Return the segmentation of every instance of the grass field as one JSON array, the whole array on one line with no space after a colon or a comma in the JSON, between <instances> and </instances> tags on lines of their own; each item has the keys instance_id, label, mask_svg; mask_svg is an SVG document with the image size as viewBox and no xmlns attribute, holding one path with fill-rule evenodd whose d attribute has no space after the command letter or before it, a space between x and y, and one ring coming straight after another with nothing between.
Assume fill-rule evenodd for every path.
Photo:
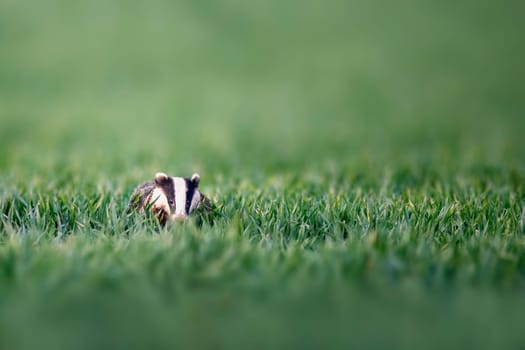
<instances>
[{"instance_id":1,"label":"grass field","mask_svg":"<svg viewBox=\"0 0 525 350\"><path fill-rule=\"evenodd\" d=\"M487 5L474 1L232 1L4 1L0 2L0 349L124 349L375 348L408 349L434 348L523 349L525 345L525 69L523 3L514 0ZM156 171L188 176L196 170L201 174L201 188L220 208L214 222L200 226L191 221L161 229L149 218L125 215L126 204L133 187L152 178Z\"/></svg>"}]
</instances>

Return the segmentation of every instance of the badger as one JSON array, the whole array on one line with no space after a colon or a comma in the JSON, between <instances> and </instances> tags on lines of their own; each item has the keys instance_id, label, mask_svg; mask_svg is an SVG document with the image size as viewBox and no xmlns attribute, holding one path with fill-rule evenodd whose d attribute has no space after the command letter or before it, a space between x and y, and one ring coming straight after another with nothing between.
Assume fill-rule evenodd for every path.
<instances>
[{"instance_id":1,"label":"badger","mask_svg":"<svg viewBox=\"0 0 525 350\"><path fill-rule=\"evenodd\" d=\"M189 215L198 210L203 209L207 212L211 211L212 207L210 200L198 190L200 179L199 174L195 173L189 178L181 177L172 177L162 172L155 174L154 179L140 185L132 192L128 207L140 212L149 209L157 216L162 226L165 226L168 222L183 221L187 219Z\"/></svg>"}]
</instances>

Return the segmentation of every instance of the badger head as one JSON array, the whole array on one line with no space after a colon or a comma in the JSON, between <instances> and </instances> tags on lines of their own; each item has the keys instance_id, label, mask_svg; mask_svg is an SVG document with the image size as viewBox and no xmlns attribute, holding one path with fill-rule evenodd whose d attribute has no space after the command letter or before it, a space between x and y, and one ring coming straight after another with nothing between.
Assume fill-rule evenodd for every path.
<instances>
[{"instance_id":1,"label":"badger head","mask_svg":"<svg viewBox=\"0 0 525 350\"><path fill-rule=\"evenodd\" d=\"M152 210L160 215L161 222L165 223L169 221L183 221L194 211L200 207L203 200L203 195L199 192L198 187L200 180L199 174L195 173L190 178L178 177L171 177L163 173L157 173L154 180L155 186L152 192L149 200Z\"/></svg>"}]
</instances>

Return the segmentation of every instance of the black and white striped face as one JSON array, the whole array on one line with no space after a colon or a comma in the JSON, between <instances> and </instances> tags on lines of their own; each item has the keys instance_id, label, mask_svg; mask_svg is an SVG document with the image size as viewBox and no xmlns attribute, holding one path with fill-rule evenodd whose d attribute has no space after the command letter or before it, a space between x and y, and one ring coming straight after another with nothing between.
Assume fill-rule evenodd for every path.
<instances>
[{"instance_id":1,"label":"black and white striped face","mask_svg":"<svg viewBox=\"0 0 525 350\"><path fill-rule=\"evenodd\" d=\"M155 182L156 186L150 198L150 202L155 210L162 210L167 216L168 221L183 221L195 210L201 205L202 200L202 196L198 189L200 177L197 173L193 174L191 178L175 177L171 177L163 173L157 173L155 176Z\"/></svg>"}]
</instances>

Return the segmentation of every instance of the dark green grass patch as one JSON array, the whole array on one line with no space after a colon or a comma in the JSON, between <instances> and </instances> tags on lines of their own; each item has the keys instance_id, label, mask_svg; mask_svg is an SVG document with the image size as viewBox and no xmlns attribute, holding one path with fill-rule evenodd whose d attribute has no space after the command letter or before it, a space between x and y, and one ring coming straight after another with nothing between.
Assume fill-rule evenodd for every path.
<instances>
[{"instance_id":1,"label":"dark green grass patch","mask_svg":"<svg viewBox=\"0 0 525 350\"><path fill-rule=\"evenodd\" d=\"M196 218L186 225L174 225L162 231L154 218L127 212L127 194L101 187L71 183L66 195L59 189L50 188L36 192L20 186L15 190L4 193L1 207L3 231L15 237L27 235L33 237L38 232L38 241L66 242L79 234L110 239L120 237L129 238L137 234L154 236L166 231L177 237L178 232L186 232L186 226L195 230L191 236L197 240L196 246L219 243L230 234L237 237L236 243L246 240L252 246L283 254L296 249L316 255L327 249L356 263L342 264L340 273L347 277L413 278L429 282L436 280L442 283L449 280L461 283L506 283L519 286L523 283L524 215L524 196L521 188L500 184L482 186L472 178L442 183L394 186L388 176L379 184L342 181L328 185L329 181L303 180L299 182L289 176L274 176L256 186L244 180L217 183L218 194L211 192L218 208L214 220L205 221L204 226L195 226ZM114 188L131 188L125 184Z\"/></svg>"}]
</instances>

